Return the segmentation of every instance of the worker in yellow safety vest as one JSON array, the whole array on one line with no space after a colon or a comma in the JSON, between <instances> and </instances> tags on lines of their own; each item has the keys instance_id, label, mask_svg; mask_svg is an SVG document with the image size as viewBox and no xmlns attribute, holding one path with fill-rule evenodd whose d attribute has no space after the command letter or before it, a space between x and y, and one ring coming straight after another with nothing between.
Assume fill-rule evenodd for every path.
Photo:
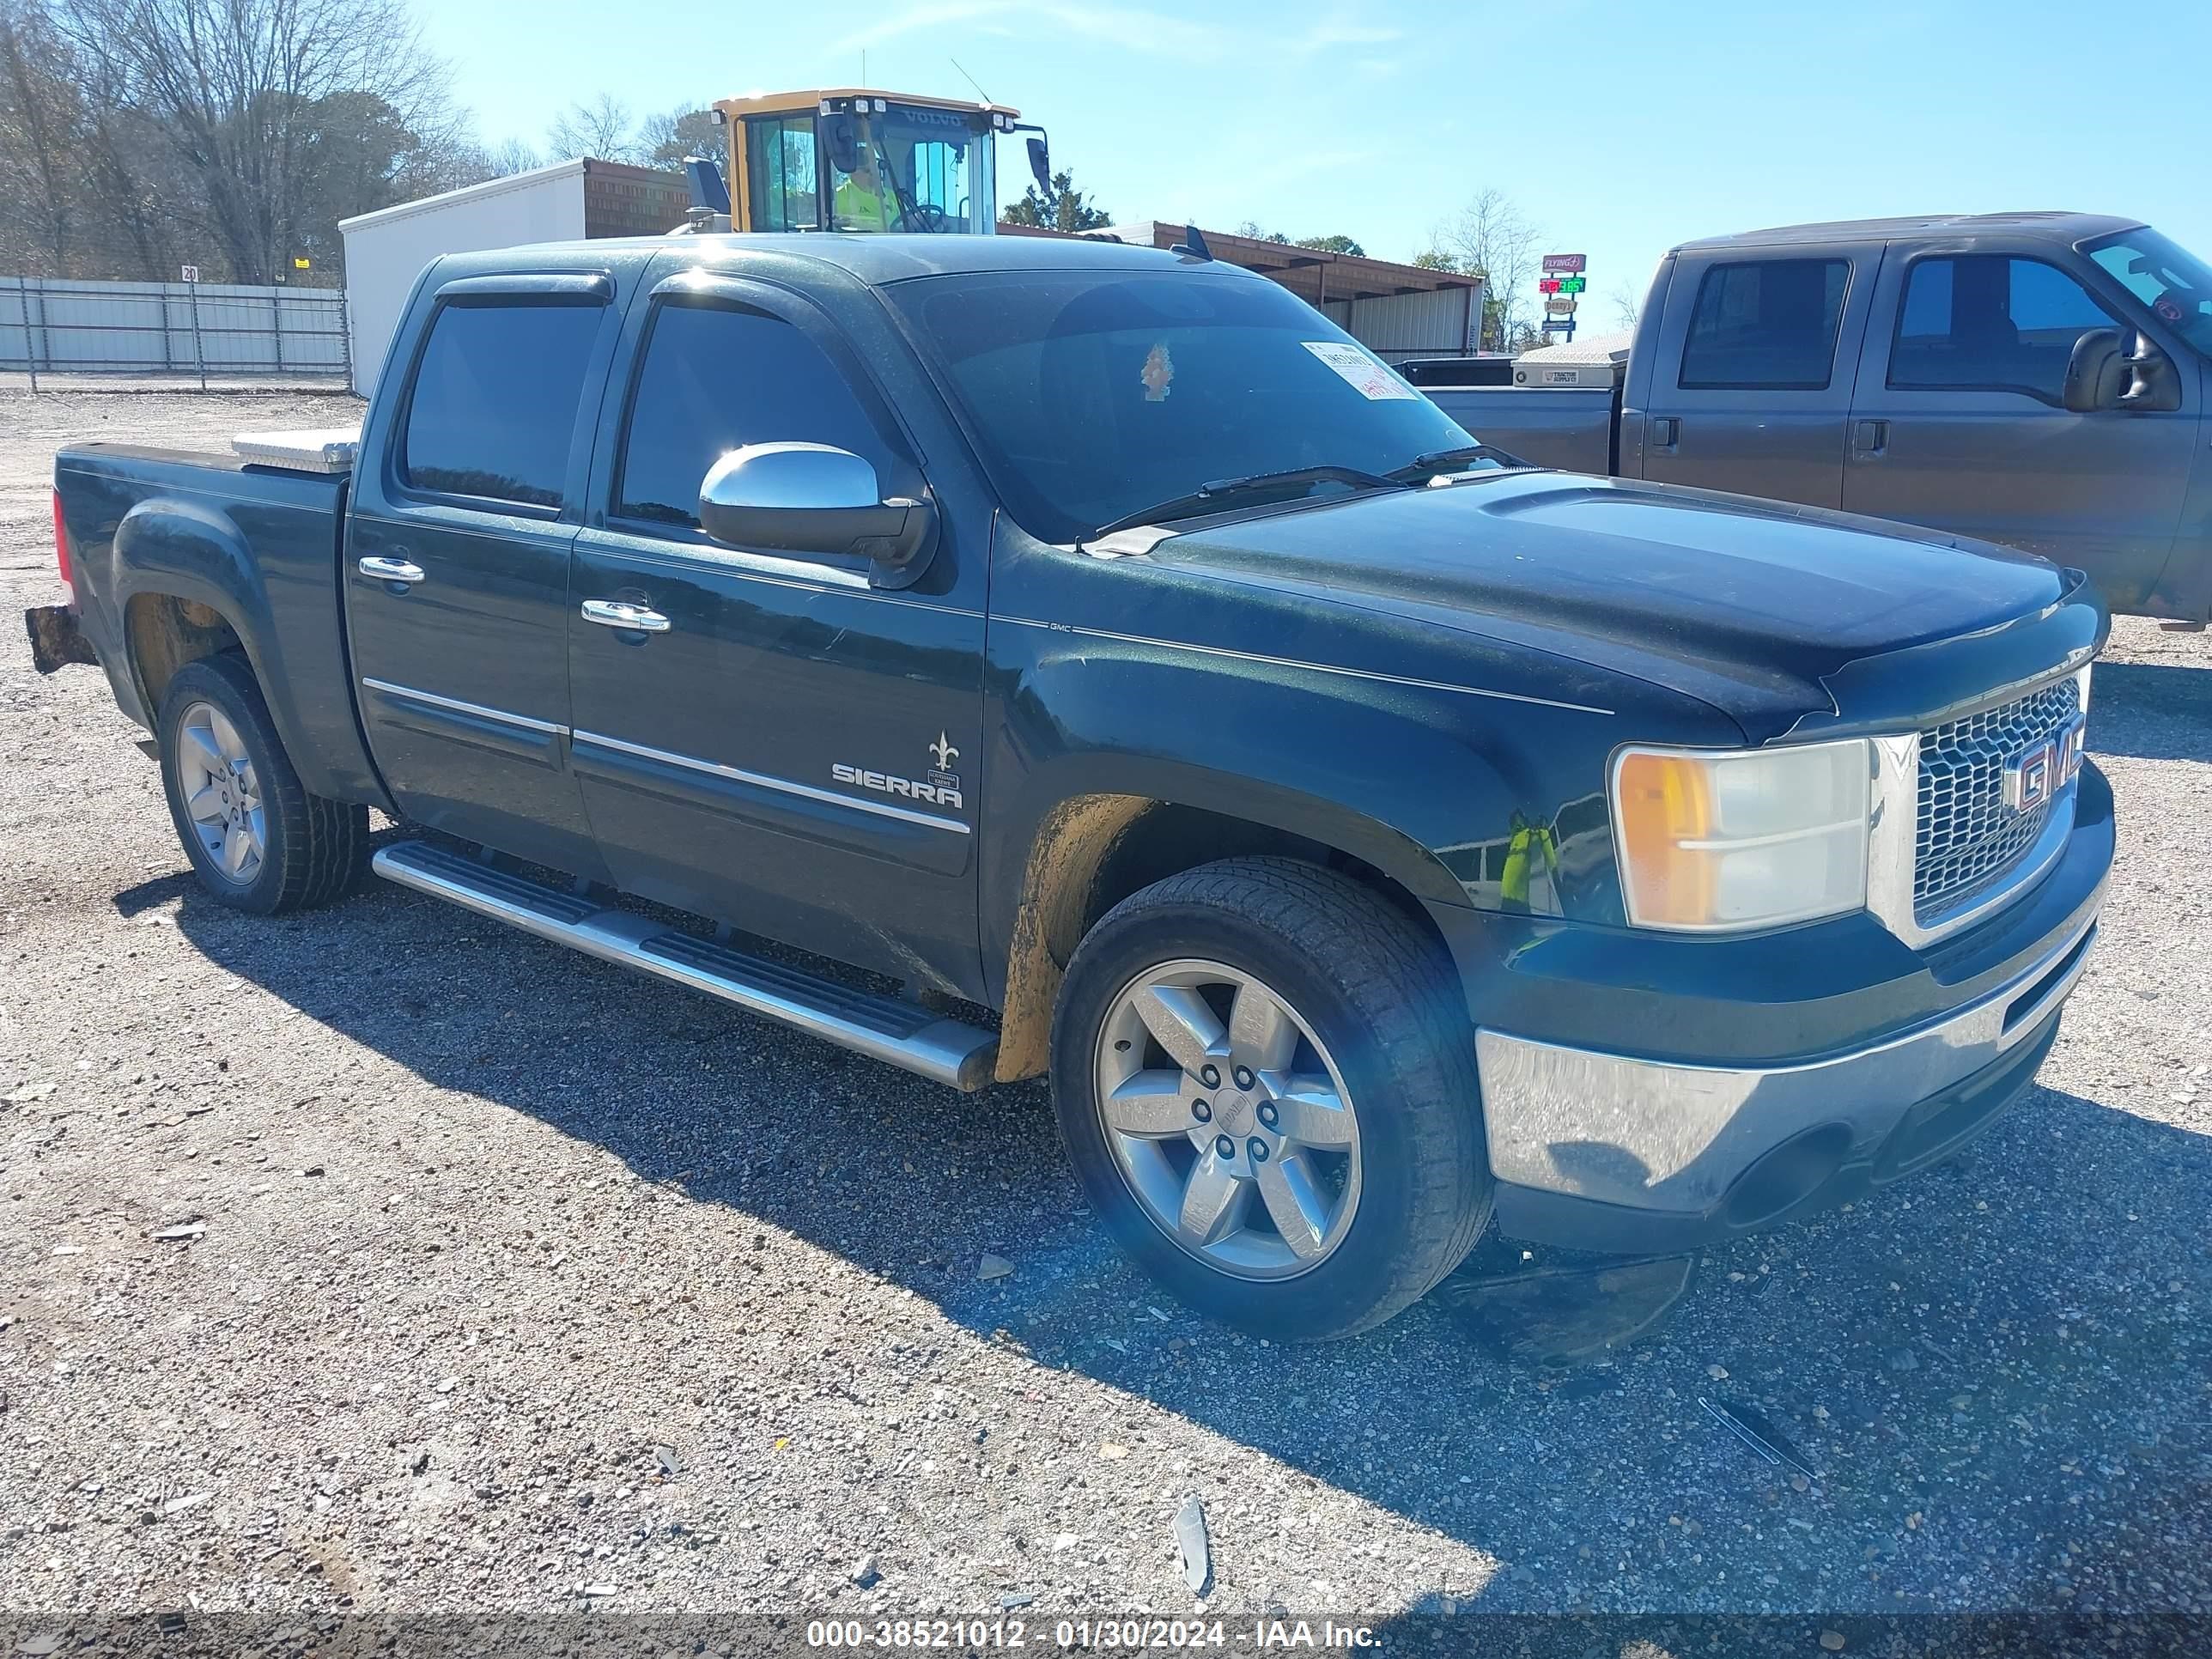
<instances>
[{"instance_id":1,"label":"worker in yellow safety vest","mask_svg":"<svg viewBox=\"0 0 2212 1659\"><path fill-rule=\"evenodd\" d=\"M862 125L853 170L842 175L832 193L832 228L842 231L882 232L888 228L895 210L885 198L867 128Z\"/></svg>"},{"instance_id":2,"label":"worker in yellow safety vest","mask_svg":"<svg viewBox=\"0 0 2212 1659\"><path fill-rule=\"evenodd\" d=\"M1554 834L1549 825L1529 823L1517 810L1511 817L1511 831L1502 879L1501 908L1509 913L1529 913L1533 860L1540 858L1548 881L1555 882L1559 868Z\"/></svg>"}]
</instances>

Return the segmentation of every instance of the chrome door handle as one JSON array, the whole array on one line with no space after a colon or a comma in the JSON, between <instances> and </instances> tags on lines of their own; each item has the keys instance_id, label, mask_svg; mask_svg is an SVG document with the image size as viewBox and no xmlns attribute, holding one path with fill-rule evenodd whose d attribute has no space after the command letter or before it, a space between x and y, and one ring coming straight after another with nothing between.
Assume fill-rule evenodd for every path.
<instances>
[{"instance_id":1,"label":"chrome door handle","mask_svg":"<svg viewBox=\"0 0 2212 1659\"><path fill-rule=\"evenodd\" d=\"M581 603L580 611L583 620L617 629L653 634L666 633L672 628L668 617L645 606L622 601L592 599Z\"/></svg>"},{"instance_id":2,"label":"chrome door handle","mask_svg":"<svg viewBox=\"0 0 2212 1659\"><path fill-rule=\"evenodd\" d=\"M361 574L376 580L410 586L422 582L427 577L422 568L403 558L380 556L366 556L359 560L357 568Z\"/></svg>"}]
</instances>

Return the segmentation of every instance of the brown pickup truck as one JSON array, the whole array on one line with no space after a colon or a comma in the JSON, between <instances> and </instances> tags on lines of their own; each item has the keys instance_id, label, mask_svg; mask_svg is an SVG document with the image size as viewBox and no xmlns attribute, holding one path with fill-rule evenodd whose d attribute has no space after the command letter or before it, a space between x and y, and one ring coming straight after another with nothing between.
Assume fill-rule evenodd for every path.
<instances>
[{"instance_id":1,"label":"brown pickup truck","mask_svg":"<svg viewBox=\"0 0 2212 1659\"><path fill-rule=\"evenodd\" d=\"M2212 268L2154 229L2130 219L2054 211L1814 224L1686 242L1662 258L1625 366L1607 386L1553 387L1533 366L1505 388L1440 386L1441 363L1422 365L1415 378L1446 412L1484 441L1542 466L1708 488L1887 519L2016 547L2088 574L2113 610L2203 623L2212 607Z\"/></svg>"}]
</instances>

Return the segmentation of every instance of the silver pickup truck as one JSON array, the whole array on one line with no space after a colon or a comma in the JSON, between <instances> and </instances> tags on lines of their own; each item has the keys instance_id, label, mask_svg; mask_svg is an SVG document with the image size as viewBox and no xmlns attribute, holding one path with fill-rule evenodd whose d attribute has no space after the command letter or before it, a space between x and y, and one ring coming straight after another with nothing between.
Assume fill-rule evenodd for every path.
<instances>
[{"instance_id":1,"label":"silver pickup truck","mask_svg":"<svg viewBox=\"0 0 2212 1659\"><path fill-rule=\"evenodd\" d=\"M2154 229L2124 218L2054 211L1813 224L1684 243L1661 260L1623 373L1607 386L1442 387L1426 364L1423 389L1462 425L1491 444L1543 466L1693 485L1889 519L2014 546L2089 574L2113 610L2203 623L2212 602L2212 268Z\"/></svg>"}]
</instances>

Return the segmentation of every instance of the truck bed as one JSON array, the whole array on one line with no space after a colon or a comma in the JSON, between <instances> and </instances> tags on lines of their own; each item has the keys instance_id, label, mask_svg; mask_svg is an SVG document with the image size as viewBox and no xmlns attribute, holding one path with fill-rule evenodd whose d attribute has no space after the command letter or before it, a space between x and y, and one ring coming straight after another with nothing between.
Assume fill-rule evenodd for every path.
<instances>
[{"instance_id":1,"label":"truck bed","mask_svg":"<svg viewBox=\"0 0 2212 1659\"><path fill-rule=\"evenodd\" d=\"M203 653L206 641L190 635L228 617L269 699L271 713L310 789L343 799L377 787L360 738L349 690L339 561L348 477L270 465L238 455L96 442L64 449L57 456L54 477L73 547L74 586L82 634L100 655L123 712L151 731L157 711L130 665L149 655L126 649L135 613L180 660Z\"/></svg>"},{"instance_id":2,"label":"truck bed","mask_svg":"<svg viewBox=\"0 0 2212 1659\"><path fill-rule=\"evenodd\" d=\"M1613 475L1617 466L1616 392L1607 388L1439 387L1426 390L1425 395L1477 438L1537 465L1602 476Z\"/></svg>"}]
</instances>

